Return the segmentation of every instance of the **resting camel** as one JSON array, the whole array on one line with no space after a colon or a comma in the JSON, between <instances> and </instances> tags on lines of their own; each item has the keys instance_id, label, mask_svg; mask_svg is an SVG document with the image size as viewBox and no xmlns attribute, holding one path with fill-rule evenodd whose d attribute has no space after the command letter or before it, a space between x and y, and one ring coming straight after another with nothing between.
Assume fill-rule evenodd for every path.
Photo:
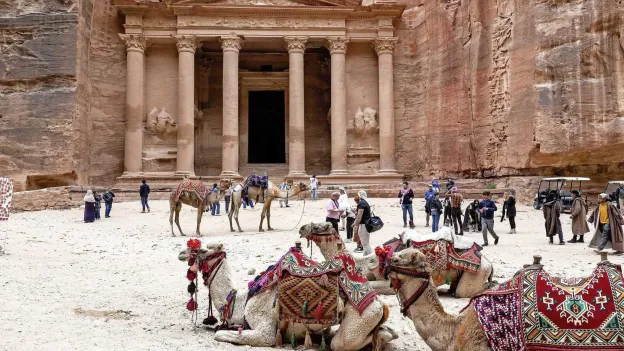
<instances>
[{"instance_id":1,"label":"resting camel","mask_svg":"<svg viewBox=\"0 0 624 351\"><path fill-rule=\"evenodd\" d=\"M493 267L491 262L483 255L481 258L481 265L478 272L467 271L461 271L455 268L443 271L433 271L434 276L438 276L449 277L451 284L450 291L455 297L462 298L469 298L481 293L487 289L492 285ZM307 224L301 227L299 232L301 237L309 240L315 243L326 260L334 256L337 250L337 243L342 243L344 248L343 241L339 234L331 227L331 223L313 223ZM368 279L374 289L381 294L393 294L388 281L379 270L379 260L376 254L372 254L365 256L359 256L355 258L356 263L361 270L363 275ZM408 243L411 239L410 234L414 231L409 231L400 235L401 239L395 239L383 244L386 245L394 242L396 247L395 252L400 251L406 248ZM440 230L450 230L450 228L444 228Z\"/></svg>"},{"instance_id":2,"label":"resting camel","mask_svg":"<svg viewBox=\"0 0 624 351\"><path fill-rule=\"evenodd\" d=\"M193 180L185 178L178 186L176 190L172 191L169 198L170 212L170 216L169 220L171 228L172 236L175 236L173 225L175 212L175 222L180 232L180 236L185 236L179 223L179 214L183 204L188 205L198 210L197 219L196 235L201 237L200 228L202 216L206 209L207 205L211 205L219 201L223 198L225 190L231 186L231 179L220 179L220 192L214 194L210 188L200 180Z\"/></svg>"},{"instance_id":3,"label":"resting camel","mask_svg":"<svg viewBox=\"0 0 624 351\"><path fill-rule=\"evenodd\" d=\"M474 307L475 299L458 314L450 314L445 312L431 278L432 270L424 255L416 249L410 248L394 254L390 260L390 276L398 298L402 307L402 312L411 318L418 333L429 347L434 351L456 351L460 350L481 351L488 351L492 349ZM604 349L597 338L590 338L581 345L581 349ZM511 313L496 315L499 322L509 325L516 325ZM538 258L532 266L524 268L536 269L541 267ZM552 349L567 349L562 345L555 344ZM520 335L518 342L523 342L522 337L526 339L527 335ZM483 311L490 316L495 316L493 312ZM596 334L606 333L603 328ZM583 329L583 325L579 325L577 329ZM530 313L537 313L532 308ZM534 347L530 349L547 349ZM521 299L518 304L525 303ZM520 318L524 312L520 310ZM520 329L519 334L525 334ZM618 348L613 344L612 349ZM559 328L558 333L564 330ZM597 293L602 295L602 290ZM509 309L515 308L509 305ZM558 310L554 312L559 314Z\"/></svg>"},{"instance_id":4,"label":"resting camel","mask_svg":"<svg viewBox=\"0 0 624 351\"><path fill-rule=\"evenodd\" d=\"M265 217L267 221L267 230L273 230L270 224L271 204L274 199L286 199L305 191L309 188L301 182L292 186L291 190L280 190L270 181L268 181L268 185L263 198L262 194L263 190L260 186L254 185L248 186L248 192L247 194L252 200L259 196L264 199L264 201L259 228L260 233L264 231L263 224ZM243 232L240 226L238 218L239 210L242 204L244 185L240 184L232 184L231 203L231 208L228 215L231 231L235 231L232 224L232 216L235 219L239 232Z\"/></svg>"},{"instance_id":5,"label":"resting camel","mask_svg":"<svg viewBox=\"0 0 624 351\"><path fill-rule=\"evenodd\" d=\"M277 310L274 306L277 290L277 283L271 288L259 292L247 300L248 290L242 290L238 291L234 289L228 261L224 256L207 262L210 266L221 265L211 272L209 288L215 310L222 310L228 296L231 292L235 294L234 307L229 307L232 311L231 317L225 319L228 325L242 325L246 322L251 329L239 331L223 330L216 331L215 340L222 342L259 347L270 347L276 344L278 332L284 340L290 341L292 329L296 339L303 339L307 332L321 332L323 326L317 325L304 325L295 323L291 326L284 322L278 323ZM357 309L347 302L343 300L342 319L339 326L331 341L331 350L337 351L344 350L358 350L373 342L374 331L378 331L377 335L378 345L383 345L397 338L394 332L383 325L389 315L388 307L376 296L374 301L360 314ZM208 245L208 250L202 250L200 255L208 259L212 255L223 252L223 244ZM179 254L178 258L182 261L188 261L191 251L187 249ZM339 301L344 298L339 297Z\"/></svg>"}]
</instances>

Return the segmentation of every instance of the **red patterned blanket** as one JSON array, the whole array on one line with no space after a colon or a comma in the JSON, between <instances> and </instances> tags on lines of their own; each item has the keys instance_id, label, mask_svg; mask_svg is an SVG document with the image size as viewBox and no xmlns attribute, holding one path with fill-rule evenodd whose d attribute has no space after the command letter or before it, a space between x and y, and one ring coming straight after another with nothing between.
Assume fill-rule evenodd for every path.
<instances>
[{"instance_id":1,"label":"red patterned blanket","mask_svg":"<svg viewBox=\"0 0 624 351\"><path fill-rule=\"evenodd\" d=\"M447 270L451 268L455 268L461 270L467 270L475 272L479 270L481 262L481 247L475 243L471 248L466 250L462 250L455 248L453 244L445 240L429 240L420 242L410 241L413 247L420 250L426 257L434 270Z\"/></svg>"},{"instance_id":2,"label":"red patterned blanket","mask_svg":"<svg viewBox=\"0 0 624 351\"><path fill-rule=\"evenodd\" d=\"M551 276L543 270L521 270L510 280L483 294L472 299L476 313L493 350L497 351L552 350L609 350L624 349L624 284L620 266L601 262L589 277L581 278L560 278Z\"/></svg>"},{"instance_id":3,"label":"red patterned blanket","mask_svg":"<svg viewBox=\"0 0 624 351\"><path fill-rule=\"evenodd\" d=\"M190 193L192 197L196 197L202 202L208 196L210 192L209 190L202 181L185 178L171 194L172 199L177 202L181 194L184 192Z\"/></svg>"}]
</instances>

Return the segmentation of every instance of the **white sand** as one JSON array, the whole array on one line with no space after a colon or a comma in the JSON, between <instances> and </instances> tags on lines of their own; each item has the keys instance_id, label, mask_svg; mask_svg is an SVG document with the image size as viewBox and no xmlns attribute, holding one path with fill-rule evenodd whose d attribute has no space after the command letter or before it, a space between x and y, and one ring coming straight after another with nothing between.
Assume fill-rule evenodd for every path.
<instances>
[{"instance_id":1,"label":"white sand","mask_svg":"<svg viewBox=\"0 0 624 351\"><path fill-rule=\"evenodd\" d=\"M216 343L211 332L193 328L185 305L189 297L187 293L186 266L177 260L177 254L185 248L187 237L171 237L168 221L168 204L164 201L151 201L152 213L140 214L140 203L115 203L111 218L88 224L82 222L82 209L12 214L9 227L8 255L0 256L0 350L191 350L237 350L250 348ZM230 233L227 216L204 216L202 242L217 241L224 243L237 283L242 289L252 277L247 272L253 267L258 273L271 264L298 239L298 228L293 228L298 222L304 205L303 201L291 201L291 208L282 209L274 201L272 222L276 232L257 233L261 210L241 210L240 222L245 233ZM497 217L495 228L501 237L499 245L485 248L484 252L495 264L495 278L500 281L508 278L524 264L531 263L533 254L540 254L547 269L554 274L573 276L588 275L600 258L583 244L548 245L544 232L542 213L522 206L517 213L518 235L508 235L508 222L500 223ZM428 350L409 320L400 315L395 296L387 296L382 299L390 306L392 315L388 323L401 337L387 346L385 350ZM372 199L376 213L387 223L383 230L372 235L373 248L402 231L401 211L395 199ZM325 220L324 201L306 202L302 223ZM190 235L195 227L196 211L184 205L181 215L182 228ZM468 300L443 297L443 302L448 311L459 311ZM415 204L417 229L426 232L422 200ZM571 236L569 215L563 215L563 223L567 241ZM200 307L207 305L207 292L202 286ZM103 316L90 311L110 312L120 310L129 312ZM467 235L482 244L481 233L471 233ZM611 257L611 262L622 263L622 257ZM316 249L313 258L321 259ZM351 251L355 244L349 244Z\"/></svg>"}]
</instances>

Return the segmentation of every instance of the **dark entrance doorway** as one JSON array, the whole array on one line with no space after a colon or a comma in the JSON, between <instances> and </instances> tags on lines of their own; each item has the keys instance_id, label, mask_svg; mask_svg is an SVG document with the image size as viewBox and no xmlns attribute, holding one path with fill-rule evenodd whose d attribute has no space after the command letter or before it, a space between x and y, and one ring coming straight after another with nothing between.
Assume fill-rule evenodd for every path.
<instances>
[{"instance_id":1,"label":"dark entrance doorway","mask_svg":"<svg viewBox=\"0 0 624 351\"><path fill-rule=\"evenodd\" d=\"M286 163L285 146L285 95L284 91L249 91L248 130L249 135L248 146L248 163Z\"/></svg>"}]
</instances>

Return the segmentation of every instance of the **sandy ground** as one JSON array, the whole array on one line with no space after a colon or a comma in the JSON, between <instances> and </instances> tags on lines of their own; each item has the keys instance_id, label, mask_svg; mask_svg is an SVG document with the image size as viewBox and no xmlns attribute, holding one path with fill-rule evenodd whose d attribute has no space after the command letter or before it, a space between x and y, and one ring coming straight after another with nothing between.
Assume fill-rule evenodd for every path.
<instances>
[{"instance_id":1,"label":"sandy ground","mask_svg":"<svg viewBox=\"0 0 624 351\"><path fill-rule=\"evenodd\" d=\"M218 350L237 350L250 348L215 342L211 331L194 328L185 307L188 297L187 291L186 266L177 260L177 254L185 247L187 238L171 236L168 221L168 204L163 201L151 201L152 213L141 214L139 203L116 203L111 218L88 224L82 222L82 209L13 214L9 223L8 254L0 257L0 350L187 350L191 349ZM283 254L298 238L296 226L303 210L301 224L325 219L324 200L315 202L291 201L291 208L281 208L274 202L272 223L276 232L257 233L261 210L240 210L240 221L245 233L230 233L227 215L214 216L206 215L202 224L203 242L223 242L233 269L234 279L242 289L253 276L247 274L250 269L261 271ZM500 281L507 279L524 264L531 263L533 254L542 255L544 264L551 273L572 276L588 275L600 258L583 244L549 245L543 231L542 213L527 207L520 207L517 219L518 235L508 235L508 222L500 223L497 217L495 228L501 236L500 244L484 248L484 253L495 264L495 278ZM401 336L387 346L386 350L429 350L415 331L412 322L400 315L395 296L384 296L383 300L392 308L389 323ZM376 214L384 219L386 226L372 236L373 248L402 231L401 209L395 199L371 199ZM194 230L196 211L185 205L180 216L183 229L189 234ZM446 296L442 298L447 311L458 312L469 301ZM422 199L414 204L417 229L426 232ZM563 222L566 240L570 239L570 219L565 214ZM469 233L469 237L482 244L481 233ZM611 262L622 263L623 258L613 256ZM313 258L320 259L320 254L315 250ZM206 291L202 290L203 297L207 299ZM201 307L208 303L201 299ZM348 244L349 249L354 249L354 244Z\"/></svg>"}]
</instances>

